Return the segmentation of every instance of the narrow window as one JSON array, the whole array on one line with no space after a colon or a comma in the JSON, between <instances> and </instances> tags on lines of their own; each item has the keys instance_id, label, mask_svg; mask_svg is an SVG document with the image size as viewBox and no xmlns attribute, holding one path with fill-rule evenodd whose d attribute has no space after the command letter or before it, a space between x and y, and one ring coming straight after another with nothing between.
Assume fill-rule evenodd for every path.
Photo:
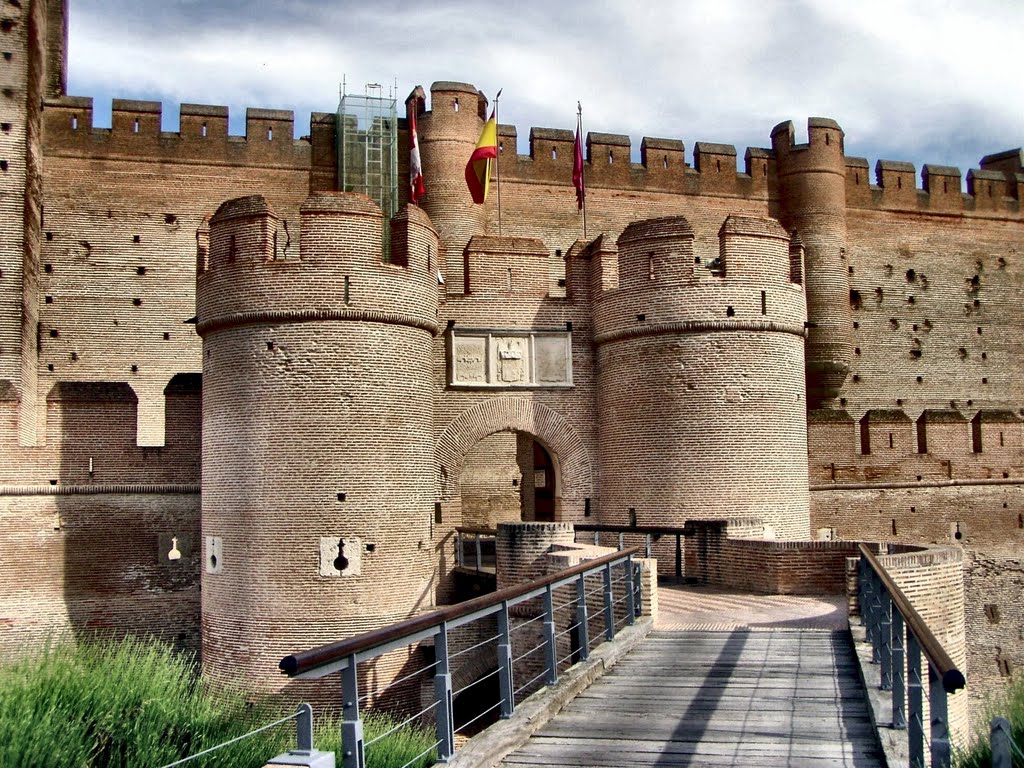
<instances>
[{"instance_id":1,"label":"narrow window","mask_svg":"<svg viewBox=\"0 0 1024 768\"><path fill-rule=\"evenodd\" d=\"M897 176L897 187L898 189L902 189L902 181L901 177Z\"/></svg>"},{"instance_id":2,"label":"narrow window","mask_svg":"<svg viewBox=\"0 0 1024 768\"><path fill-rule=\"evenodd\" d=\"M556 161L557 157L557 148L553 146L551 150L551 159Z\"/></svg>"},{"instance_id":3,"label":"narrow window","mask_svg":"<svg viewBox=\"0 0 1024 768\"><path fill-rule=\"evenodd\" d=\"M1004 447L1004 435L1003 431L999 431L999 445L1000 447Z\"/></svg>"},{"instance_id":4,"label":"narrow window","mask_svg":"<svg viewBox=\"0 0 1024 768\"><path fill-rule=\"evenodd\" d=\"M888 442L889 448L893 448L894 444L893 433L889 431L888 436Z\"/></svg>"},{"instance_id":5,"label":"narrow window","mask_svg":"<svg viewBox=\"0 0 1024 768\"><path fill-rule=\"evenodd\" d=\"M667 155L663 156L663 168L667 169L669 165Z\"/></svg>"},{"instance_id":6,"label":"narrow window","mask_svg":"<svg viewBox=\"0 0 1024 768\"><path fill-rule=\"evenodd\" d=\"M77 130L78 128L78 118L77 116L73 116L71 122L72 131L73 130Z\"/></svg>"},{"instance_id":7,"label":"narrow window","mask_svg":"<svg viewBox=\"0 0 1024 768\"><path fill-rule=\"evenodd\" d=\"M133 122L133 133L139 133L140 123L139 125L139 120L137 117Z\"/></svg>"},{"instance_id":8,"label":"narrow window","mask_svg":"<svg viewBox=\"0 0 1024 768\"><path fill-rule=\"evenodd\" d=\"M971 424L972 453L983 453L982 444L981 412L972 417Z\"/></svg>"},{"instance_id":9,"label":"narrow window","mask_svg":"<svg viewBox=\"0 0 1024 768\"><path fill-rule=\"evenodd\" d=\"M608 163L609 165L613 164L613 151L609 149L608 156Z\"/></svg>"},{"instance_id":10,"label":"narrow window","mask_svg":"<svg viewBox=\"0 0 1024 768\"><path fill-rule=\"evenodd\" d=\"M204 122L201 127L201 136L205 138L206 136L207 138L207 123Z\"/></svg>"},{"instance_id":11,"label":"narrow window","mask_svg":"<svg viewBox=\"0 0 1024 768\"><path fill-rule=\"evenodd\" d=\"M871 451L870 444L869 417L866 413L861 419L859 423L860 449L860 453L863 455L870 455Z\"/></svg>"},{"instance_id":12,"label":"narrow window","mask_svg":"<svg viewBox=\"0 0 1024 768\"><path fill-rule=\"evenodd\" d=\"M917 454L927 454L927 443L926 420L926 415L922 413L916 422L917 448Z\"/></svg>"},{"instance_id":13,"label":"narrow window","mask_svg":"<svg viewBox=\"0 0 1024 768\"><path fill-rule=\"evenodd\" d=\"M826 146L830 146L830 134L826 132L825 137L826 142Z\"/></svg>"},{"instance_id":14,"label":"narrow window","mask_svg":"<svg viewBox=\"0 0 1024 768\"><path fill-rule=\"evenodd\" d=\"M272 128L268 128L267 133L267 140L272 142L273 138L273 130Z\"/></svg>"},{"instance_id":15,"label":"narrow window","mask_svg":"<svg viewBox=\"0 0 1024 768\"><path fill-rule=\"evenodd\" d=\"M761 315L767 315L766 298L766 291L763 290L760 292L761 296Z\"/></svg>"},{"instance_id":16,"label":"narrow window","mask_svg":"<svg viewBox=\"0 0 1024 768\"><path fill-rule=\"evenodd\" d=\"M453 105L453 109L455 112L459 112L460 106L458 97L457 96L454 100Z\"/></svg>"},{"instance_id":17,"label":"narrow window","mask_svg":"<svg viewBox=\"0 0 1024 768\"><path fill-rule=\"evenodd\" d=\"M648 256L649 275L649 279L655 279L656 274L655 269L655 259L653 253Z\"/></svg>"}]
</instances>

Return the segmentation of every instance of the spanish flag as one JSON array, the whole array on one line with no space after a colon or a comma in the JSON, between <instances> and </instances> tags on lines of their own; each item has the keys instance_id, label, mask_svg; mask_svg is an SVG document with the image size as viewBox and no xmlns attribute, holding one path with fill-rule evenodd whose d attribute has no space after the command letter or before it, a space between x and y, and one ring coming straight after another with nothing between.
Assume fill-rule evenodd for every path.
<instances>
[{"instance_id":1,"label":"spanish flag","mask_svg":"<svg viewBox=\"0 0 1024 768\"><path fill-rule=\"evenodd\" d=\"M477 145L468 162L465 171L465 177L474 203L483 204L487 197L492 160L498 157L496 117L493 110L490 119L486 122Z\"/></svg>"}]
</instances>

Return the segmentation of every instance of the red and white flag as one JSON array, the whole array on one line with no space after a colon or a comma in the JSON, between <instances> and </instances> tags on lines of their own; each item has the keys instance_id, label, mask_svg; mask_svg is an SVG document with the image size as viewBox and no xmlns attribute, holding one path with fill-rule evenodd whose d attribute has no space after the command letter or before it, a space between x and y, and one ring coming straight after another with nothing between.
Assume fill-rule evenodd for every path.
<instances>
[{"instance_id":1,"label":"red and white flag","mask_svg":"<svg viewBox=\"0 0 1024 768\"><path fill-rule=\"evenodd\" d=\"M581 211L584 207L585 194L584 165L581 128L581 116L580 116L575 137L572 182L575 188L578 206Z\"/></svg>"},{"instance_id":2,"label":"red and white flag","mask_svg":"<svg viewBox=\"0 0 1024 768\"><path fill-rule=\"evenodd\" d=\"M420 156L416 120L420 102L425 96L421 87L417 86L406 102L410 141L410 160L409 164L410 182L410 201L416 204L425 193L425 187Z\"/></svg>"}]
</instances>

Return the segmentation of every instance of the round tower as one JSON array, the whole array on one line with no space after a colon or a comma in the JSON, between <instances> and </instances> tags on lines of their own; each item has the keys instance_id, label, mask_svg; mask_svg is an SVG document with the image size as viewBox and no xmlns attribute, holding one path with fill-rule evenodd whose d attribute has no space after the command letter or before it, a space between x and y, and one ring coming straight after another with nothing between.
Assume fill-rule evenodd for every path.
<instances>
[{"instance_id":1,"label":"round tower","mask_svg":"<svg viewBox=\"0 0 1024 768\"><path fill-rule=\"evenodd\" d=\"M197 330L203 338L202 517L205 567L202 583L202 651L204 670L216 678L240 682L253 692L279 690L284 683L276 664L285 655L400 620L432 603L433 429L433 339L436 334L436 280L428 269L428 254L439 242L424 212L412 207L396 218L407 251L399 262L382 262L380 209L364 195L318 192L301 206L301 242L292 242L263 197L253 196L225 202L209 222L209 254L197 278Z\"/></svg>"},{"instance_id":2,"label":"round tower","mask_svg":"<svg viewBox=\"0 0 1024 768\"><path fill-rule=\"evenodd\" d=\"M805 145L795 145L793 122L779 123L771 134L779 186L779 217L788 231L797 231L805 249L806 286L809 326L806 353L808 406L814 408L836 397L850 369L853 348L848 266L846 255L846 216L844 134L837 122L824 118L809 118L808 123L809 142Z\"/></svg>"},{"instance_id":3,"label":"round tower","mask_svg":"<svg viewBox=\"0 0 1024 768\"><path fill-rule=\"evenodd\" d=\"M485 231L487 205L474 205L465 180L465 167L479 140L486 117L487 100L474 85L455 82L434 82L431 87L431 110L420 117L418 125L421 159L428 191L420 203L438 230L444 248L445 272L449 292L461 293L463 289L463 251L470 238Z\"/></svg>"},{"instance_id":4,"label":"round tower","mask_svg":"<svg viewBox=\"0 0 1024 768\"><path fill-rule=\"evenodd\" d=\"M694 258L692 229L684 217L638 221L627 227L618 241L620 287L599 296L595 309L595 340L597 347L601 523L677 526L691 520L718 520L749 516L762 519L769 535L792 540L810 536L803 363L805 300L798 270L791 268L788 233L772 218L729 217L721 227L719 256L711 261Z\"/></svg>"}]
</instances>

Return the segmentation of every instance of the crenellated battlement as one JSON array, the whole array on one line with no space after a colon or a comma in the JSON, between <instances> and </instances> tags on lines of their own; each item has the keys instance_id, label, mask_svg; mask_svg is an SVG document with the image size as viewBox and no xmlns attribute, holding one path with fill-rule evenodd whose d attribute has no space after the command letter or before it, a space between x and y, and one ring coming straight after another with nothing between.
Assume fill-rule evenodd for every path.
<instances>
[{"instance_id":1,"label":"crenellated battlement","mask_svg":"<svg viewBox=\"0 0 1024 768\"><path fill-rule=\"evenodd\" d=\"M292 231L261 195L248 196L224 202L198 235L197 332L204 335L214 328L303 317L307 320L365 319L411 325L436 333L436 279L433 266L439 240L425 213L406 209L392 221L392 260L385 260L382 238L383 216L378 206L366 196L349 193L317 193L307 198L300 208L301 231Z\"/></svg>"},{"instance_id":2,"label":"crenellated battlement","mask_svg":"<svg viewBox=\"0 0 1024 768\"><path fill-rule=\"evenodd\" d=\"M776 220L761 217L727 216L720 229L718 258L710 259L694 255L694 231L685 217L675 216L630 223L618 239L618 285L595 296L595 333L599 341L623 336L653 334L691 326L703 332L734 329L782 331L803 337L806 306L800 271L793 269L790 237ZM590 258L591 268L601 268Z\"/></svg>"},{"instance_id":3,"label":"crenellated battlement","mask_svg":"<svg viewBox=\"0 0 1024 768\"><path fill-rule=\"evenodd\" d=\"M181 104L179 131L173 132L161 130L163 105L159 102L113 99L110 129L95 128L93 98L68 96L45 101L44 120L46 152L57 154L80 154L91 157L132 156L187 162L252 163L305 167L310 165L311 141L307 138L294 140L294 115L291 111L250 108L246 110L246 133L242 136L229 135L229 110L226 106L191 104Z\"/></svg>"}]
</instances>

